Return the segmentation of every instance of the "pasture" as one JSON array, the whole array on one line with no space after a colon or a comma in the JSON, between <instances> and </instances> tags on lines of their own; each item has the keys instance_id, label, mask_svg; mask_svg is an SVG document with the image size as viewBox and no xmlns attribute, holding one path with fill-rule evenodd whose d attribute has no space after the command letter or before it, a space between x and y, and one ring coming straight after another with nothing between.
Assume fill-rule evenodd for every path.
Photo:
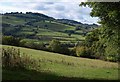
<instances>
[{"instance_id":1,"label":"pasture","mask_svg":"<svg viewBox=\"0 0 120 82\"><path fill-rule=\"evenodd\" d=\"M37 61L38 67L32 68L25 70L14 70L16 71L8 70L4 70L3 68L3 79L11 79L15 80L16 79L20 80L27 79L37 80L46 79L93 79L113 80L117 80L118 78L118 64L113 62L109 62L95 59L90 59L86 58L76 57L68 56L56 53L49 52L38 50L31 49L19 47L15 47L14 48L20 49L21 52L26 54L30 56L32 58L38 61L38 63ZM14 46L10 46L4 45L1 47L5 48L9 47L13 47Z\"/></svg>"}]
</instances>

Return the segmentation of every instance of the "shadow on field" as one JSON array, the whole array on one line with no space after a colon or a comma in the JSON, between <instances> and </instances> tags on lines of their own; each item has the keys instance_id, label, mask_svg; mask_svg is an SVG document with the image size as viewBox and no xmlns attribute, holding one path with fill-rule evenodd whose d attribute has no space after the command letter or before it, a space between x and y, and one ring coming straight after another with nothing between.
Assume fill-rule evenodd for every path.
<instances>
[{"instance_id":1,"label":"shadow on field","mask_svg":"<svg viewBox=\"0 0 120 82\"><path fill-rule=\"evenodd\" d=\"M83 78L71 77L67 77L59 76L55 74L48 72L39 72L35 70L20 69L15 69L17 70L13 69L15 70L11 69L3 69L2 72L2 79L5 80L101 80L99 79L89 79Z\"/></svg>"}]
</instances>

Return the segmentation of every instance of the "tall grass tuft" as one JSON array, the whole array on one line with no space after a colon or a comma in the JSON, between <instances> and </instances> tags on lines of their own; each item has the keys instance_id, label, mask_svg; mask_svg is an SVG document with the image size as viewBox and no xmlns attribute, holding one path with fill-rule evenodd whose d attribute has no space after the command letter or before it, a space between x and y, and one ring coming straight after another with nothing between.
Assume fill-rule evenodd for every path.
<instances>
[{"instance_id":1,"label":"tall grass tuft","mask_svg":"<svg viewBox=\"0 0 120 82\"><path fill-rule=\"evenodd\" d=\"M21 69L22 68L36 67L37 65L37 64L36 60L29 58L31 57L25 54L26 53L22 53L21 54L20 49L16 49L12 47L7 47L9 48L3 48L2 51L2 66L5 68L16 68L14 69L19 68Z\"/></svg>"}]
</instances>

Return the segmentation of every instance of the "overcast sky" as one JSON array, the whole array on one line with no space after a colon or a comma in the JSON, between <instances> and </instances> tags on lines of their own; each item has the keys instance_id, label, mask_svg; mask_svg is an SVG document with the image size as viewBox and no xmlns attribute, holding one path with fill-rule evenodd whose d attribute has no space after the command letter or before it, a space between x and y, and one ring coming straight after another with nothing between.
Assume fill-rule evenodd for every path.
<instances>
[{"instance_id":1,"label":"overcast sky","mask_svg":"<svg viewBox=\"0 0 120 82\"><path fill-rule=\"evenodd\" d=\"M79 5L81 1L86 1L84 0L24 0L26 1L18 0L0 0L0 13L11 12L35 12L42 13L49 16L59 19L69 19L78 21L84 23L92 24L93 23L97 23L98 18L94 18L89 15L91 10L89 7L80 7Z\"/></svg>"}]
</instances>

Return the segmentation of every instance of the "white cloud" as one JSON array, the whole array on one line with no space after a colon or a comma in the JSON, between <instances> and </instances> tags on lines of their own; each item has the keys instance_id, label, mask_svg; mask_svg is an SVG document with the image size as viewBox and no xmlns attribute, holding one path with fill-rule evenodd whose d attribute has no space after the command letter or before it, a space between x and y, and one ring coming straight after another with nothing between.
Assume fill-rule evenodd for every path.
<instances>
[{"instance_id":1,"label":"white cloud","mask_svg":"<svg viewBox=\"0 0 120 82\"><path fill-rule=\"evenodd\" d=\"M84 2L88 0L24 0L26 1L18 0L0 0L0 2L78 2L76 3L80 2Z\"/></svg>"},{"instance_id":2,"label":"white cloud","mask_svg":"<svg viewBox=\"0 0 120 82\"><path fill-rule=\"evenodd\" d=\"M89 15L91 10L90 8L82 7L79 6L81 0L29 0L22 1L18 0L5 0L7 1L1 0L0 3L0 11L1 13L10 12L37 12L42 13L55 18L61 18L74 20L79 21L83 23L87 23L91 24L92 23L96 23L97 19L98 18L93 18L89 16L91 15ZM84 0L82 0L82 1L86 1Z\"/></svg>"}]
</instances>

